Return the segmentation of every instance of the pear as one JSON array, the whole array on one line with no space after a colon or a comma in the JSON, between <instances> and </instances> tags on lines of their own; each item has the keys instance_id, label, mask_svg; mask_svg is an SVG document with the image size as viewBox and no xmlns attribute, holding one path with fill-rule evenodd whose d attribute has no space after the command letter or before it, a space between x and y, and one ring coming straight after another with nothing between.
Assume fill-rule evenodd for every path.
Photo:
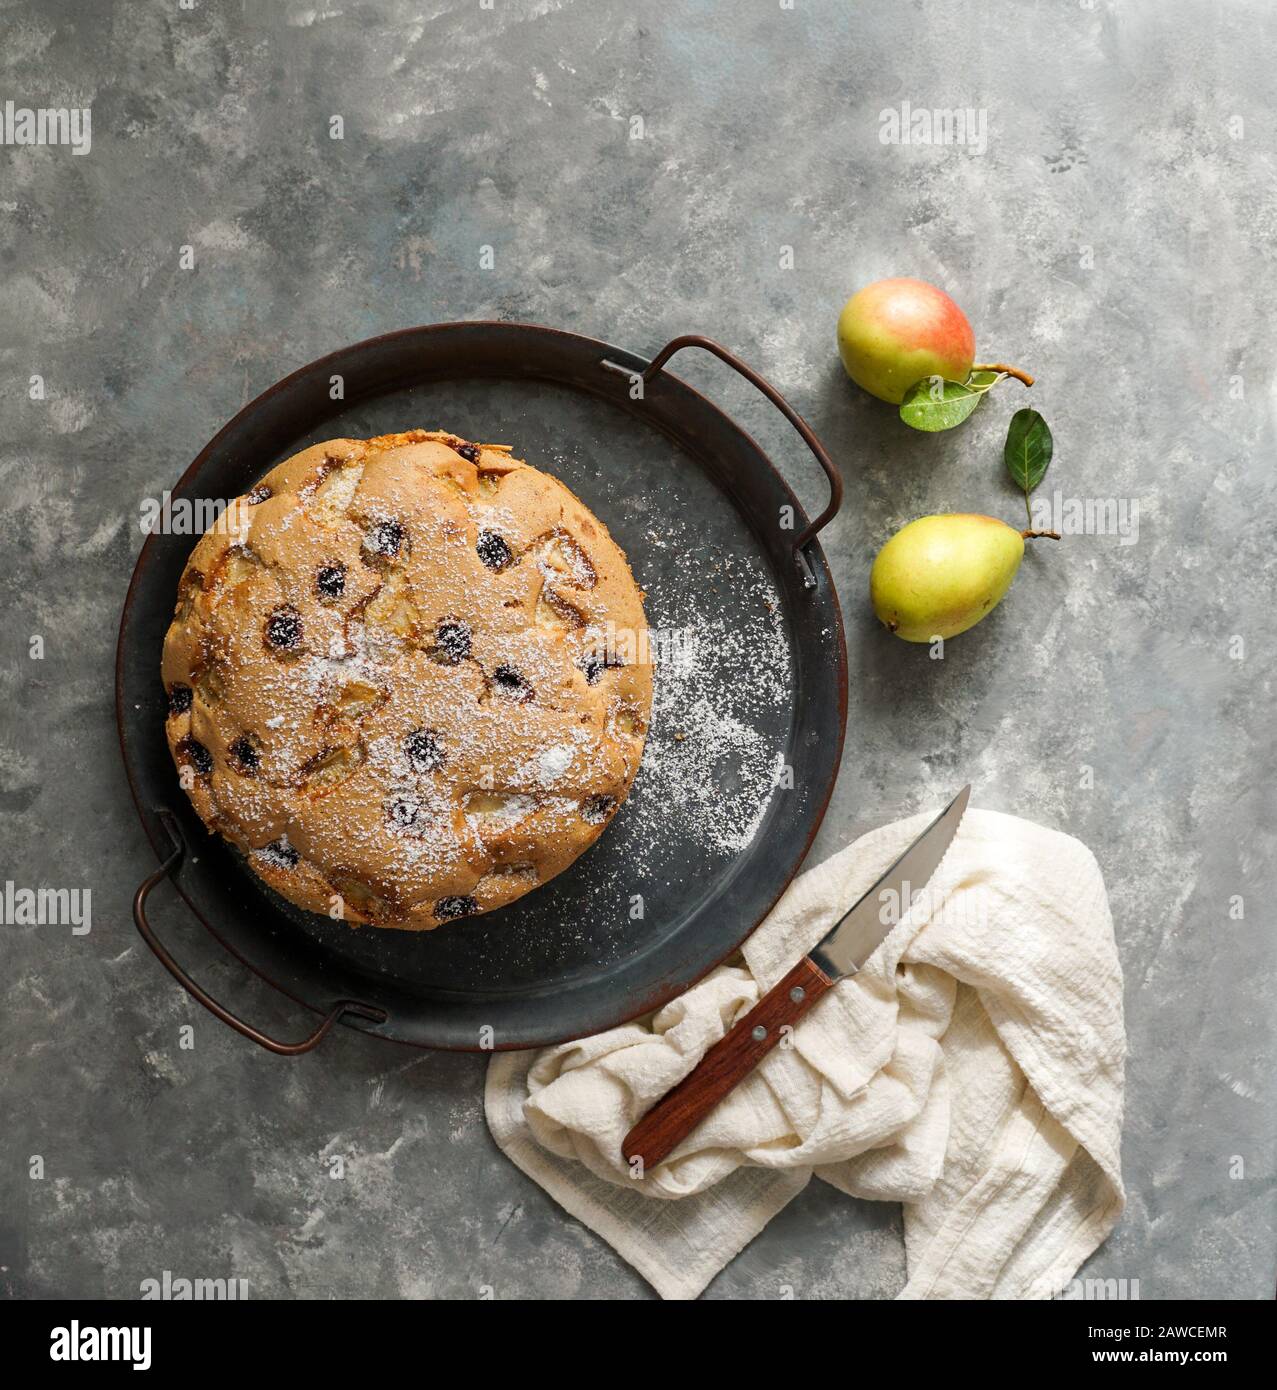
<instances>
[{"instance_id":1,"label":"pear","mask_svg":"<svg viewBox=\"0 0 1277 1390\"><path fill-rule=\"evenodd\" d=\"M1023 534L1000 520L979 514L929 515L909 523L888 540L874 560L870 582L872 602L877 616L891 631L906 641L925 643L936 637L947 638L969 629L994 608L1009 589L1025 552Z\"/></svg>"},{"instance_id":2,"label":"pear","mask_svg":"<svg viewBox=\"0 0 1277 1390\"><path fill-rule=\"evenodd\" d=\"M976 347L973 329L959 306L944 291L917 279L891 278L864 287L846 302L837 325L838 348L846 373L866 391L882 400L899 405L909 387L925 377L937 376L965 383L973 367Z\"/></svg>"}]
</instances>

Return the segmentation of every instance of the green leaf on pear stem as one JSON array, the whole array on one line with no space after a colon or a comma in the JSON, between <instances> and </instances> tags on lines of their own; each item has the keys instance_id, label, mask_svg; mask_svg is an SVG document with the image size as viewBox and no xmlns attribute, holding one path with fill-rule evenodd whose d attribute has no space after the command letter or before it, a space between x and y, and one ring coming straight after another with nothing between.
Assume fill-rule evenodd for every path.
<instances>
[{"instance_id":1,"label":"green leaf on pear stem","mask_svg":"<svg viewBox=\"0 0 1277 1390\"><path fill-rule=\"evenodd\" d=\"M900 409L900 417L909 427L926 432L939 432L954 428L967 419L979 404L983 396L983 389L973 389L965 384L931 377L927 377L911 386L905 394Z\"/></svg>"},{"instance_id":2,"label":"green leaf on pear stem","mask_svg":"<svg viewBox=\"0 0 1277 1390\"><path fill-rule=\"evenodd\" d=\"M924 378L909 388L900 407L901 419L913 428L928 432L938 432L953 428L964 421L977 407L983 394L1006 377L1007 373L990 370L979 370L971 373L965 384L933 376Z\"/></svg>"}]
</instances>

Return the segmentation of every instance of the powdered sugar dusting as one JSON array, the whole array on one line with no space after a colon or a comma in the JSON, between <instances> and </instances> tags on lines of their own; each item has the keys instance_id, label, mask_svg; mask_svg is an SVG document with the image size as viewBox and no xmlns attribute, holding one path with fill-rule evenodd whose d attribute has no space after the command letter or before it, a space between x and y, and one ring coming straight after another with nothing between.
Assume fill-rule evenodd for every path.
<instances>
[{"instance_id":1,"label":"powdered sugar dusting","mask_svg":"<svg viewBox=\"0 0 1277 1390\"><path fill-rule=\"evenodd\" d=\"M535 760L535 776L540 785L548 788L554 786L568 771L576 757L576 749L570 744L559 744L542 751Z\"/></svg>"},{"instance_id":2,"label":"powdered sugar dusting","mask_svg":"<svg viewBox=\"0 0 1277 1390\"><path fill-rule=\"evenodd\" d=\"M630 803L639 820L637 842L683 834L704 851L725 857L739 853L752 842L776 793L783 754L776 733L777 717L790 707L792 682L790 649L774 584L756 561L744 556L707 550L694 535L667 533L647 540L672 554L678 584L648 594L648 620L655 632L655 684L652 720L640 772ZM731 616L720 616L704 598L719 593L731 593Z\"/></svg>"}]
</instances>

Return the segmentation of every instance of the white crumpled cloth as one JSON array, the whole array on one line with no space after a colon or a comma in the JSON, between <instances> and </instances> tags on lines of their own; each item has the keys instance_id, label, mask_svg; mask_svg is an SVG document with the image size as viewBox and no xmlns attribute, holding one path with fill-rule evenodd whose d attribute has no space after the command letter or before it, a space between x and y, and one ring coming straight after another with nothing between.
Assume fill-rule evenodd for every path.
<instances>
[{"instance_id":1,"label":"white crumpled cloth","mask_svg":"<svg viewBox=\"0 0 1277 1390\"><path fill-rule=\"evenodd\" d=\"M920 832L931 817L924 814L869 833L796 881L742 949L743 961L721 967L654 1015L587 1039L534 1052L495 1054L487 1074L486 1113L500 1149L572 1214L604 1238L666 1298L693 1298L815 1175L852 1196L904 1203L908 1281L901 1298L1043 1298L1060 1291L1115 1225L1124 1204L1119 1158L1125 1045L1121 974L1102 876L1092 853L1076 839L1012 816L969 808L948 854L923 894L859 974L841 983L795 1028L789 1049L778 1048L664 1163L636 1182L620 1154L621 1141L632 1125L790 968Z\"/></svg>"}]
</instances>

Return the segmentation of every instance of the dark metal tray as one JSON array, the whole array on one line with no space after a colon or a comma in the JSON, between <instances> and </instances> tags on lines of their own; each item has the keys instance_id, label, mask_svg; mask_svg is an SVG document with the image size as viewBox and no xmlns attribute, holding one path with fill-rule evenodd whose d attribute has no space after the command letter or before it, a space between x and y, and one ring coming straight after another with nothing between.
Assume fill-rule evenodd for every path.
<instances>
[{"instance_id":1,"label":"dark metal tray","mask_svg":"<svg viewBox=\"0 0 1277 1390\"><path fill-rule=\"evenodd\" d=\"M632 794L604 836L566 873L503 910L425 933L359 928L301 912L264 888L231 847L207 833L179 787L163 733L160 649L193 536L152 534L143 545L125 602L117 651L117 717L124 760L139 815L162 864L137 890L134 920L161 962L215 1015L270 1050L291 1055L314 1047L338 1019L388 1039L426 1047L476 1050L536 1047L596 1032L657 1008L727 957L765 916L798 869L825 812L839 764L846 719L847 655L836 595L815 533L838 511L841 480L820 444L773 388L716 343L699 337L677 338L650 361L593 339L531 325L469 321L404 330L348 347L299 370L246 406L204 449L173 490L173 498L233 499L274 463L311 443L335 436L365 437L420 426L514 445L520 456L560 477L607 525L630 559L657 634L656 699L647 751ZM159 940L147 917L147 897L167 878L218 941L276 988L324 1017L316 1030L297 1044L279 1043L240 1019L191 979ZM831 503L813 524L759 446L712 403L663 369L670 355L692 345L712 352L758 386L794 425L830 479Z\"/></svg>"}]
</instances>

